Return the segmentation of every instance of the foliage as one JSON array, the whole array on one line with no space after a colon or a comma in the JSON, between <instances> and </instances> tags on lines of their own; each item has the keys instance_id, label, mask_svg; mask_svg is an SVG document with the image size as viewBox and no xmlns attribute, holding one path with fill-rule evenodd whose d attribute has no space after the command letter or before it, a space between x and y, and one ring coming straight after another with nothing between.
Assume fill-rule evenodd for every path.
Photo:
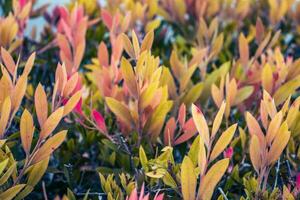
<instances>
[{"instance_id":1,"label":"foliage","mask_svg":"<svg viewBox=\"0 0 300 200\"><path fill-rule=\"evenodd\" d=\"M182 199L186 200L229 199L300 199L300 122L300 69L299 38L300 22L300 3L295 0L130 0L73 0L68 4L51 8L46 5L39 7L35 0L0 0L0 61L1 65L0 80L0 199L53 199L74 200L79 199L140 200ZM44 18L45 22L38 28L29 26L34 18Z\"/></svg>"}]
</instances>

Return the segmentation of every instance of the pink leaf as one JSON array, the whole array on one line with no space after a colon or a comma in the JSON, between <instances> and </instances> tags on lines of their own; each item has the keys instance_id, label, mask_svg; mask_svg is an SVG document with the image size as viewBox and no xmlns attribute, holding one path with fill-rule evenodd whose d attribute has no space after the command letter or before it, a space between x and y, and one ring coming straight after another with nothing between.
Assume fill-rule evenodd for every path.
<instances>
[{"instance_id":1,"label":"pink leaf","mask_svg":"<svg viewBox=\"0 0 300 200\"><path fill-rule=\"evenodd\" d=\"M95 121L100 131L104 133L107 133L107 129L105 123L105 121L103 117L100 113L95 110L92 111L93 118Z\"/></svg>"}]
</instances>

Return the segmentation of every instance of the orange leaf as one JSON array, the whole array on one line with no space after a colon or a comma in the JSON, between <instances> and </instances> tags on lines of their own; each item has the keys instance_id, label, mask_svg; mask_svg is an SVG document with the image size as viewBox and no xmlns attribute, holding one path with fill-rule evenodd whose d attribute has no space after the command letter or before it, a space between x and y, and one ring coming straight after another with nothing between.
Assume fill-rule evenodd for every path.
<instances>
[{"instance_id":1,"label":"orange leaf","mask_svg":"<svg viewBox=\"0 0 300 200\"><path fill-rule=\"evenodd\" d=\"M258 173L261 167L261 162L262 164L261 157L261 149L258 137L256 135L252 135L251 137L250 144L250 158L253 166L257 173Z\"/></svg>"},{"instance_id":2,"label":"orange leaf","mask_svg":"<svg viewBox=\"0 0 300 200\"><path fill-rule=\"evenodd\" d=\"M44 139L48 137L53 131L56 128L63 116L64 111L64 107L60 107L50 115L48 119L46 120L41 129L40 138L40 139Z\"/></svg>"},{"instance_id":3,"label":"orange leaf","mask_svg":"<svg viewBox=\"0 0 300 200\"><path fill-rule=\"evenodd\" d=\"M210 160L212 161L213 160L220 155L229 144L233 137L236 129L237 128L237 124L235 124L231 126L225 131L224 131L220 137L217 142L214 146L214 147L210 156Z\"/></svg>"},{"instance_id":4,"label":"orange leaf","mask_svg":"<svg viewBox=\"0 0 300 200\"><path fill-rule=\"evenodd\" d=\"M1 48L1 56L4 63L6 67L12 76L13 75L14 75L15 70L16 66L16 65L12 57L8 51L2 47Z\"/></svg>"},{"instance_id":5,"label":"orange leaf","mask_svg":"<svg viewBox=\"0 0 300 200\"><path fill-rule=\"evenodd\" d=\"M243 34L242 32L239 37L239 50L241 63L245 66L247 65L249 58L249 49L247 40Z\"/></svg>"},{"instance_id":6,"label":"orange leaf","mask_svg":"<svg viewBox=\"0 0 300 200\"><path fill-rule=\"evenodd\" d=\"M39 83L35 92L35 108L39 124L40 124L40 127L43 127L44 124L47 119L48 115L48 106L47 97L42 85L40 84Z\"/></svg>"},{"instance_id":7,"label":"orange leaf","mask_svg":"<svg viewBox=\"0 0 300 200\"><path fill-rule=\"evenodd\" d=\"M79 101L82 95L82 92L81 91L77 91L67 102L64 106L64 114L63 114L64 116L70 113L75 107Z\"/></svg>"},{"instance_id":8,"label":"orange leaf","mask_svg":"<svg viewBox=\"0 0 300 200\"><path fill-rule=\"evenodd\" d=\"M6 129L7 124L10 116L11 110L11 101L9 96L7 97L6 97L2 105L1 111L0 124L0 138L3 138L5 129Z\"/></svg>"},{"instance_id":9,"label":"orange leaf","mask_svg":"<svg viewBox=\"0 0 300 200\"><path fill-rule=\"evenodd\" d=\"M195 125L201 137L206 145L207 146L209 145L210 139L208 126L203 114L198 107L193 104L192 107L192 114Z\"/></svg>"},{"instance_id":10,"label":"orange leaf","mask_svg":"<svg viewBox=\"0 0 300 200\"><path fill-rule=\"evenodd\" d=\"M68 131L64 130L56 134L52 137L47 140L41 147L42 148L39 148L34 156L31 164L35 164L43 160L52 154L52 152L58 148L62 143L64 140L66 136L67 132Z\"/></svg>"},{"instance_id":11,"label":"orange leaf","mask_svg":"<svg viewBox=\"0 0 300 200\"><path fill-rule=\"evenodd\" d=\"M20 131L21 139L24 150L27 153L25 154L29 154L31 146L34 130L34 126L32 116L28 111L28 110L25 109L21 117L20 126Z\"/></svg>"}]
</instances>

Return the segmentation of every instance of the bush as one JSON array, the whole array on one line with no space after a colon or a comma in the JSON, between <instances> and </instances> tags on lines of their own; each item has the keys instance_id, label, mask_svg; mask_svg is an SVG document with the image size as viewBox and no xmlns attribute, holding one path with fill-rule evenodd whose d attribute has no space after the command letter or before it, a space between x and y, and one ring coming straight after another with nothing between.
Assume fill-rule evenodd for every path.
<instances>
[{"instance_id":1,"label":"bush","mask_svg":"<svg viewBox=\"0 0 300 200\"><path fill-rule=\"evenodd\" d=\"M87 199L129 200L146 199L182 199L186 200L229 199L299 199L300 195L300 138L300 99L299 95L300 79L299 39L300 3L295 0L251 0L247 1L225 0L117 0L111 1L73 0L68 4L55 7L51 9L46 6L39 7L34 0L0 1L0 59L1 63L0 84L0 199ZM34 18L44 18L45 23L39 25L42 31L28 27Z\"/></svg>"}]
</instances>

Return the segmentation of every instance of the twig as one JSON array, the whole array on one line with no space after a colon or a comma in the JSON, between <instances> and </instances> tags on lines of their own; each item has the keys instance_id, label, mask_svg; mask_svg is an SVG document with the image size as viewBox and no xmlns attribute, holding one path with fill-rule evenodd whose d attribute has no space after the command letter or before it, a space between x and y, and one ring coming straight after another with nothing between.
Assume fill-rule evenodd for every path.
<instances>
[{"instance_id":1,"label":"twig","mask_svg":"<svg viewBox=\"0 0 300 200\"><path fill-rule=\"evenodd\" d=\"M46 189L45 183L43 180L42 185L43 192L44 198L46 200L48 200Z\"/></svg>"},{"instance_id":2,"label":"twig","mask_svg":"<svg viewBox=\"0 0 300 200\"><path fill-rule=\"evenodd\" d=\"M219 187L218 188L218 189L224 198L225 200L229 200L228 199L226 195L223 190Z\"/></svg>"},{"instance_id":3,"label":"twig","mask_svg":"<svg viewBox=\"0 0 300 200\"><path fill-rule=\"evenodd\" d=\"M278 179L278 175L280 167L280 157L277 163L276 172L276 174L275 181L273 190L276 188Z\"/></svg>"}]
</instances>

